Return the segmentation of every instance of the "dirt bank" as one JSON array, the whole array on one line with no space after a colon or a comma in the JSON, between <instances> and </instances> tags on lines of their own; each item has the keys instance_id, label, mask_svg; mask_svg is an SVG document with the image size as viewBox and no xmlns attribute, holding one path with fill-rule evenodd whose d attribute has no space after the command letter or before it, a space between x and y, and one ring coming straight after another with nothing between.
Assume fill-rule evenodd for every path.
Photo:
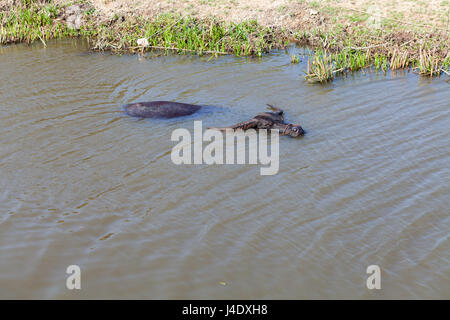
<instances>
[{"instance_id":1,"label":"dirt bank","mask_svg":"<svg viewBox=\"0 0 450 320\"><path fill-rule=\"evenodd\" d=\"M278 26L294 30L303 27L321 27L328 28L336 24L367 25L372 19L363 12L368 12L375 17L379 17L382 23L401 26L407 29L413 29L418 27L431 29L435 27L449 30L449 22L450 2L445 0L429 0L425 1L413 0L354 0L350 1L334 0L323 1L311 0L169 0L165 1L157 0L88 0L98 13L106 17L111 17L116 14L128 16L133 15L148 18L153 18L164 13L178 13L182 15L187 14L201 19L215 17L223 21L238 22L246 20L257 20L262 26ZM57 0L62 4L68 4L68 0Z\"/></svg>"}]
</instances>

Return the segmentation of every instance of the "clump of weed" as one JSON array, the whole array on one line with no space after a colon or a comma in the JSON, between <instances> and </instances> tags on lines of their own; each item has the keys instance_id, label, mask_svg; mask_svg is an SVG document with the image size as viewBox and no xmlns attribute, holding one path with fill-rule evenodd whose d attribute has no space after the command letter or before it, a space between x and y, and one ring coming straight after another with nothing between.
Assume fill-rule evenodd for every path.
<instances>
[{"instance_id":1,"label":"clump of weed","mask_svg":"<svg viewBox=\"0 0 450 320\"><path fill-rule=\"evenodd\" d=\"M307 70L305 73L305 77L308 82L317 82L324 83L329 81L333 79L334 75L333 68L332 57L326 52L316 52L312 59L309 59L307 65Z\"/></svg>"},{"instance_id":2,"label":"clump of weed","mask_svg":"<svg viewBox=\"0 0 450 320\"><path fill-rule=\"evenodd\" d=\"M438 63L437 59L435 59L432 53L424 48L420 48L420 57L417 64L416 70L418 70L418 73L422 75L427 76L440 75L441 71L439 67L438 68Z\"/></svg>"},{"instance_id":3,"label":"clump of weed","mask_svg":"<svg viewBox=\"0 0 450 320\"><path fill-rule=\"evenodd\" d=\"M376 71L381 70L384 72L386 72L388 67L387 57L383 55L376 53L374 57L374 66Z\"/></svg>"},{"instance_id":4,"label":"clump of weed","mask_svg":"<svg viewBox=\"0 0 450 320\"><path fill-rule=\"evenodd\" d=\"M343 50L343 51L336 53L332 55L332 59L335 65L335 68L344 71L356 71L369 66L371 61L370 56L370 52L365 52L357 50Z\"/></svg>"},{"instance_id":5,"label":"clump of weed","mask_svg":"<svg viewBox=\"0 0 450 320\"><path fill-rule=\"evenodd\" d=\"M291 54L290 59L291 57L291 63L294 64L298 64L300 62L300 58L299 56L295 54Z\"/></svg>"},{"instance_id":6,"label":"clump of weed","mask_svg":"<svg viewBox=\"0 0 450 320\"><path fill-rule=\"evenodd\" d=\"M391 58L389 66L390 66L391 70L395 70L407 68L410 64L410 62L407 51L400 51L396 49L394 49L391 55Z\"/></svg>"}]
</instances>

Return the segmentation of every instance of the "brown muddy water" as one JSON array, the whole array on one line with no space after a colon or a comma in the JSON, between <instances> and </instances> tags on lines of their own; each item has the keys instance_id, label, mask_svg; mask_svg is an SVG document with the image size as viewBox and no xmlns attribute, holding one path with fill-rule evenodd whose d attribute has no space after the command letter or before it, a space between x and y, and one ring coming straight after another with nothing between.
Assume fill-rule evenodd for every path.
<instances>
[{"instance_id":1,"label":"brown muddy water","mask_svg":"<svg viewBox=\"0 0 450 320\"><path fill-rule=\"evenodd\" d=\"M207 298L211 299L250 298L298 299L309 298L450 298L449 241L450 86L442 79L422 79L412 74L393 74L359 73L323 86L304 83L302 72L306 64L292 65L288 54L280 53L258 59L223 57L217 60L184 56L173 56L141 59L137 56L90 53L81 42L62 41L46 47L18 45L0 48L0 298ZM259 165L176 165L171 162L171 132L177 128L193 129L193 118L160 121L135 119L122 114L121 104L148 100L168 100L216 106L217 110L197 115L206 126L228 125L247 119L264 110L267 102L283 108L289 121L298 122L308 131L302 139L280 138L280 170L275 176L260 176ZM81 267L81 290L66 290L66 268L73 264ZM375 264L381 267L381 290L368 290L366 268Z\"/></svg>"}]
</instances>

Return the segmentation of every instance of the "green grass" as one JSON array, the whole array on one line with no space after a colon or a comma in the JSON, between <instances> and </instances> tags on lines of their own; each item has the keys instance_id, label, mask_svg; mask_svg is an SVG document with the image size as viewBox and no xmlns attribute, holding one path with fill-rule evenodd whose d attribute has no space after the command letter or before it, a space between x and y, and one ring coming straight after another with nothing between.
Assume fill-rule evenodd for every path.
<instances>
[{"instance_id":1,"label":"green grass","mask_svg":"<svg viewBox=\"0 0 450 320\"><path fill-rule=\"evenodd\" d=\"M298 64L300 62L300 58L299 56L295 54L291 54L291 63L294 64Z\"/></svg>"},{"instance_id":2,"label":"green grass","mask_svg":"<svg viewBox=\"0 0 450 320\"><path fill-rule=\"evenodd\" d=\"M439 75L441 73L441 69L438 64L439 62L434 58L433 54L429 51L425 49L421 48L420 53L420 58L416 63L416 68L414 69L418 70L418 73L422 75L429 76ZM448 58L447 58L444 63L445 64L441 67L444 68L444 67L448 68Z\"/></svg>"},{"instance_id":3,"label":"green grass","mask_svg":"<svg viewBox=\"0 0 450 320\"><path fill-rule=\"evenodd\" d=\"M116 25L112 28L105 26L100 26L97 35L93 41L93 48L97 50L109 50L117 52L142 51L147 51L155 48L174 51L181 53L191 52L200 55L205 54L233 54L237 56L246 56L253 55L260 56L274 48L278 48L284 45L282 41L277 41L273 29L260 27L255 21L248 21L237 24L226 24L212 20L200 20L189 17L182 18L172 15L163 15L152 21L142 19L130 20ZM144 48L139 48L136 41L141 38L146 38L150 45Z\"/></svg>"},{"instance_id":4,"label":"green grass","mask_svg":"<svg viewBox=\"0 0 450 320\"><path fill-rule=\"evenodd\" d=\"M312 59L308 60L307 66L307 70L305 76L306 79L310 82L317 82L324 83L330 81L334 78L334 69L333 65L332 56L326 52L316 51L316 52Z\"/></svg>"},{"instance_id":5,"label":"green grass","mask_svg":"<svg viewBox=\"0 0 450 320\"><path fill-rule=\"evenodd\" d=\"M245 21L239 24L218 22L212 19L206 19L202 20L168 14L159 16L156 20L147 20L139 18L129 19L123 22L116 22L111 25L103 23L97 24L89 19L93 12L89 10L84 13L87 21L80 30L72 30L56 19L61 8L49 2L43 5L29 0L24 0L22 4L6 12L0 12L0 44L24 42L29 43L40 40L44 43L50 39L79 36L89 40L94 50L109 50L117 53L147 51L154 49L163 49L167 51L182 53L207 54L232 54L238 56L262 55L275 48L280 48L284 46L284 39L278 36L274 29L261 27L254 21ZM137 39L146 38L149 43L148 47L142 48L137 45Z\"/></svg>"},{"instance_id":6,"label":"green grass","mask_svg":"<svg viewBox=\"0 0 450 320\"><path fill-rule=\"evenodd\" d=\"M78 35L78 32L70 30L66 25L55 21L59 11L58 7L50 3L43 5L37 4L32 1L23 1L22 4L17 6L8 12L0 12L0 21L1 25L0 34L0 44L23 42L30 43L37 40L44 42L49 39L59 38Z\"/></svg>"},{"instance_id":7,"label":"green grass","mask_svg":"<svg viewBox=\"0 0 450 320\"><path fill-rule=\"evenodd\" d=\"M385 72L389 69L394 70L412 68L420 74L427 76L440 76L443 72L448 75L450 55L448 50L449 44L448 35L438 34L428 37L426 33L408 33L406 39L403 31L394 31L385 29L373 30L362 26L355 28L350 33L338 25L330 31L316 30L304 31L293 34L300 44L308 45L315 50L314 56L309 59L305 73L306 81L324 82L334 79L337 75L356 71L366 68L372 68L376 70ZM324 56L324 51L328 52Z\"/></svg>"},{"instance_id":8,"label":"green grass","mask_svg":"<svg viewBox=\"0 0 450 320\"><path fill-rule=\"evenodd\" d=\"M383 61L388 61L382 57L378 57L374 61L371 57L368 52L356 50L345 50L335 53L330 53L319 49L314 52L313 57L308 60L307 69L305 73L305 78L310 82L319 82L323 83L331 80L338 74L357 71L361 69L369 67L376 62L380 66L377 68L382 68Z\"/></svg>"},{"instance_id":9,"label":"green grass","mask_svg":"<svg viewBox=\"0 0 450 320\"><path fill-rule=\"evenodd\" d=\"M379 55L377 52L374 57L374 66L376 71L381 70L386 73L388 66L387 56Z\"/></svg>"}]
</instances>

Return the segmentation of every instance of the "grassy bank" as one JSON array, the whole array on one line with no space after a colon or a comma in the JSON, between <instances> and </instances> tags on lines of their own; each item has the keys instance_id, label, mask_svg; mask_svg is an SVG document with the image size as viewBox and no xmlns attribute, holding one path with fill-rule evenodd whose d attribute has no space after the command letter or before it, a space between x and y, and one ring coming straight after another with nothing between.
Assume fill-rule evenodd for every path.
<instances>
[{"instance_id":1,"label":"grassy bank","mask_svg":"<svg viewBox=\"0 0 450 320\"><path fill-rule=\"evenodd\" d=\"M375 29L361 25L350 28L346 25L335 24L332 28L312 28L301 30L290 30L275 26L269 27L262 26L255 21L247 21L236 23L219 21L212 18L197 18L172 14L162 14L151 19L133 15L129 16L117 15L107 18L102 16L86 1L77 2L78 11L73 15L73 6L59 2L22 0L18 1L9 0L7 4L0 6L0 44L40 41L45 44L50 39L69 37L80 37L87 40L93 50L110 51L115 53L142 52L153 50L162 50L166 52L221 55L228 54L239 56L263 55L273 49L283 48L289 42L295 42L312 47L315 53L309 59L304 77L310 82L326 82L341 74L355 71L365 68L373 68L383 71L409 68L421 75L438 76L444 73L448 73L450 60L448 32L435 30L431 32L420 30L404 30L400 28L386 27ZM78 18L79 25L75 27L68 22ZM299 63L299 58L292 55L291 63Z\"/></svg>"},{"instance_id":2,"label":"grassy bank","mask_svg":"<svg viewBox=\"0 0 450 320\"><path fill-rule=\"evenodd\" d=\"M76 36L80 33L78 31L70 30L66 25L55 20L58 16L60 11L59 7L51 3L35 3L32 1L20 1L22 2L12 3L10 7L1 8L0 13L0 44L18 43L22 42L31 43L37 40L44 42L50 39L67 37L68 36Z\"/></svg>"},{"instance_id":3,"label":"grassy bank","mask_svg":"<svg viewBox=\"0 0 450 320\"><path fill-rule=\"evenodd\" d=\"M323 83L331 80L338 75L356 71L367 68L373 68L377 71L387 72L388 69L392 70L411 69L413 72L423 76L439 76L443 73L449 75L450 58L447 56L443 57L435 54L435 52L426 45L421 44L417 51L394 48L386 53L372 52L368 50L359 50L351 49L339 51L335 53L330 53L320 48L316 49L313 56L308 61L307 69L305 73L305 78L311 82L319 82Z\"/></svg>"},{"instance_id":4,"label":"grassy bank","mask_svg":"<svg viewBox=\"0 0 450 320\"><path fill-rule=\"evenodd\" d=\"M408 31L380 29L376 30L368 28L361 27L350 31L338 28L333 31L304 34L296 34L295 39L305 44L309 44L315 48L314 54L308 62L308 68L305 76L307 80L315 82L325 82L331 80L337 75L344 73L356 71L366 68L373 68L379 71L410 69L414 72L424 76L438 76L445 72L448 76L450 62L449 45L449 36L445 33L435 32L431 34L422 31Z\"/></svg>"},{"instance_id":5,"label":"grassy bank","mask_svg":"<svg viewBox=\"0 0 450 320\"><path fill-rule=\"evenodd\" d=\"M188 16L182 17L170 14L161 15L153 20L144 19L137 17L126 18L115 16L110 20L102 21L92 14L91 9L86 9L80 13L84 22L79 29L71 28L60 18L64 13L65 8L49 2L39 3L31 1L22 1L0 13L1 28L0 33L0 44L16 43L23 42L30 43L38 40L44 42L50 39L68 37L81 37L88 40L93 50L106 51L111 51L115 53L138 52L143 52L155 49L181 53L208 54L232 54L239 56L261 55L275 48L283 48L285 38L276 36L280 34L272 28L263 28L254 21L246 21L238 24L221 22L210 19L199 20ZM148 42L144 45L139 45L138 40L145 38Z\"/></svg>"},{"instance_id":6,"label":"grassy bank","mask_svg":"<svg viewBox=\"0 0 450 320\"><path fill-rule=\"evenodd\" d=\"M189 17L180 17L168 14L157 17L152 21L138 18L134 18L109 26L101 25L91 33L96 35L92 42L93 50L110 50L116 52L141 52L155 49L159 49L181 53L208 54L218 55L223 54L232 54L238 56L260 55L270 52L271 49L283 47L283 38L276 37L276 33L273 29L260 27L255 21L249 21L236 24L219 22L214 20L200 20ZM139 39L146 39L145 45L139 44Z\"/></svg>"}]
</instances>

